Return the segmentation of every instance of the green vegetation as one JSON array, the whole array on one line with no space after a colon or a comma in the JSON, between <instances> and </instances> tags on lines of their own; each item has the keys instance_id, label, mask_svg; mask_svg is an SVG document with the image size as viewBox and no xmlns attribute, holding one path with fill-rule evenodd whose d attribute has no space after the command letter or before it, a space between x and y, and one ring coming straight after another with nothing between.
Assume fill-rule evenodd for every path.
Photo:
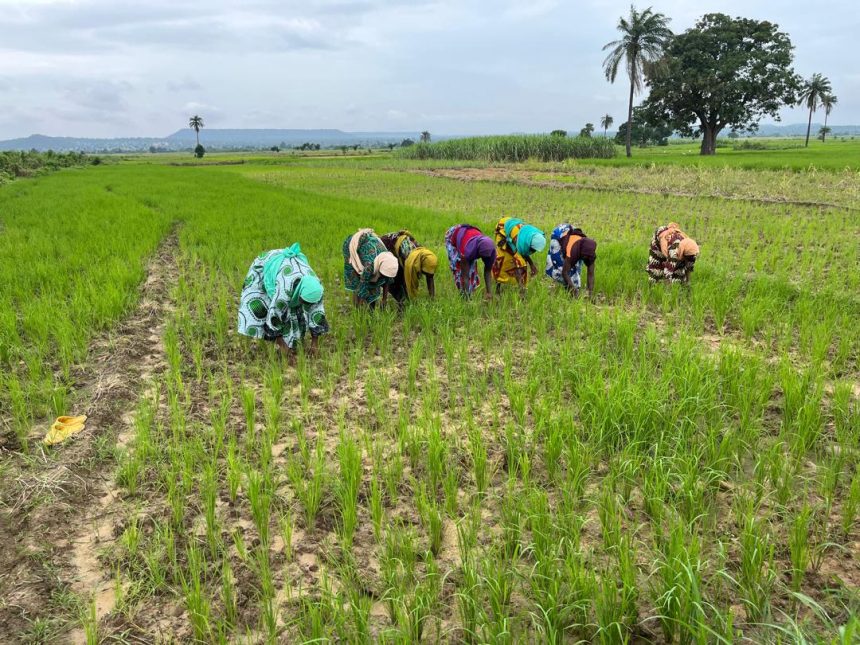
<instances>
[{"instance_id":1,"label":"green vegetation","mask_svg":"<svg viewBox=\"0 0 860 645\"><path fill-rule=\"evenodd\" d=\"M82 153L61 153L47 152L43 153L32 151L28 152L20 151L6 151L0 153L0 185L17 178L24 177L30 177L47 172L69 167L90 164L97 164L101 162L100 157L90 157Z\"/></svg>"},{"instance_id":2,"label":"green vegetation","mask_svg":"<svg viewBox=\"0 0 860 645\"><path fill-rule=\"evenodd\" d=\"M650 7L640 12L631 4L629 18L620 17L617 28L622 37L608 43L602 49L610 51L602 64L607 81L614 83L617 77L619 68L624 65L630 85L628 105L627 132L625 144L627 158L631 157L631 148L632 142L630 130L633 119L633 101L636 93L641 92L647 69L652 69L663 56L665 45L673 35L668 26L670 19L663 14L655 12Z\"/></svg>"},{"instance_id":3,"label":"green vegetation","mask_svg":"<svg viewBox=\"0 0 860 645\"><path fill-rule=\"evenodd\" d=\"M766 171L679 165L686 159L677 153L669 167L602 166L627 159L522 164L479 171L531 172L584 184L576 191L519 183L519 175L433 176L434 171L463 171L463 163L392 158L296 159L277 165L266 154L242 164L183 167L133 162L65 171L0 189L0 278L13 288L3 309L3 403L21 437L39 416L75 410L74 371L62 367L86 361L87 340L116 326L134 303L146 259L176 225L178 244L163 337L163 360L133 417L131 439L118 450L115 538L100 544L104 570L122 591L109 617L88 613L81 622L92 638L228 642L250 637L261 641L428 642L802 642L852 642L860 614L854 546L860 537L860 398L860 328L857 172ZM448 226L466 220L488 231L499 216L517 214L547 230L562 221L573 221L599 240L596 299L575 301L541 277L530 284L523 300L512 289L492 304L458 299L447 269L442 238ZM236 302L248 264L259 252L298 240L326 286L326 306L332 328L316 358L300 354L295 365L235 334ZM437 301L413 303L402 312L354 310L341 286L343 238L363 225L384 232L406 226L440 256ZM676 219L703 247L689 290L648 286L644 266L653 229ZM778 165L782 151L749 151L736 154ZM830 207L765 202L787 197L797 202L828 202Z\"/></svg>"},{"instance_id":4,"label":"green vegetation","mask_svg":"<svg viewBox=\"0 0 860 645\"><path fill-rule=\"evenodd\" d=\"M664 122L683 136L702 136L701 155L715 155L717 138L726 126L736 130L754 129L763 117L778 118L781 107L795 103L800 83L792 68L793 48L789 36L771 22L732 17L716 13L703 16L694 27L672 37L666 48L666 56L650 73L646 82L650 91L643 107L659 124Z\"/></svg>"},{"instance_id":5,"label":"green vegetation","mask_svg":"<svg viewBox=\"0 0 860 645\"><path fill-rule=\"evenodd\" d=\"M419 143L402 148L396 153L400 158L409 159L476 160L491 162L518 162L533 159L541 161L559 161L570 158L585 159L615 157L615 147L605 139L587 136L573 137L550 135L510 135L505 136L475 137L449 140L433 143Z\"/></svg>"}]
</instances>

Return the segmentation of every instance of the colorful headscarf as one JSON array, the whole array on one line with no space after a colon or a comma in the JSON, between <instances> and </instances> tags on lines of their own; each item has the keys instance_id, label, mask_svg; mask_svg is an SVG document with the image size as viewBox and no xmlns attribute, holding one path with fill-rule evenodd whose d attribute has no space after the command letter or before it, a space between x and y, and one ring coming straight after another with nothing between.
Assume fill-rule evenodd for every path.
<instances>
[{"instance_id":1,"label":"colorful headscarf","mask_svg":"<svg viewBox=\"0 0 860 645\"><path fill-rule=\"evenodd\" d=\"M679 258L683 259L686 258L692 258L698 256L699 252L699 247L693 238L686 237L679 242L677 251Z\"/></svg>"},{"instance_id":2,"label":"colorful headscarf","mask_svg":"<svg viewBox=\"0 0 860 645\"><path fill-rule=\"evenodd\" d=\"M392 278L397 275L399 264L396 257L391 253L386 251L379 254L374 260L374 274L377 276L381 275L387 277Z\"/></svg>"},{"instance_id":3,"label":"colorful headscarf","mask_svg":"<svg viewBox=\"0 0 860 645\"><path fill-rule=\"evenodd\" d=\"M511 217L507 219L504 224L504 233L510 246L514 248L516 252L525 257L529 256L534 252L540 252L546 247L546 238L542 231L536 227L525 223L520 219ZM516 245L512 244L512 231L519 226L517 237Z\"/></svg>"},{"instance_id":4,"label":"colorful headscarf","mask_svg":"<svg viewBox=\"0 0 860 645\"><path fill-rule=\"evenodd\" d=\"M349 250L349 262L355 272L359 274L363 273L364 267L358 253L358 248L360 244L362 237L368 234L374 234L373 228L365 228L363 229L359 229L351 238L348 246Z\"/></svg>"},{"instance_id":5,"label":"colorful headscarf","mask_svg":"<svg viewBox=\"0 0 860 645\"><path fill-rule=\"evenodd\" d=\"M403 249L403 245L406 241L410 243L406 248L418 246L414 241L414 236L407 230L403 230L396 238L393 247L394 254L397 256L398 260L401 264L404 264L402 255Z\"/></svg>"},{"instance_id":6,"label":"colorful headscarf","mask_svg":"<svg viewBox=\"0 0 860 645\"><path fill-rule=\"evenodd\" d=\"M275 254L265 263L263 270L263 278L264 288L268 296L271 297L275 294L277 276L282 266L284 261L288 259L297 258L304 263L308 264L307 258L301 251L299 243L297 242Z\"/></svg>"},{"instance_id":7,"label":"colorful headscarf","mask_svg":"<svg viewBox=\"0 0 860 645\"><path fill-rule=\"evenodd\" d=\"M480 258L486 262L491 263L495 260L496 254L496 246L492 239L487 236L481 234L474 237L467 242L463 251L463 255L464 259L470 262L474 261Z\"/></svg>"},{"instance_id":8,"label":"colorful headscarf","mask_svg":"<svg viewBox=\"0 0 860 645\"><path fill-rule=\"evenodd\" d=\"M429 250L423 247L418 247L411 252L406 261L404 269L404 278L408 296L411 300L417 296L420 280L421 273L434 274L438 265L438 259L436 255Z\"/></svg>"},{"instance_id":9,"label":"colorful headscarf","mask_svg":"<svg viewBox=\"0 0 860 645\"><path fill-rule=\"evenodd\" d=\"M290 304L292 308L296 308L303 302L309 304L316 304L322 299L324 291L323 286L319 279L315 276L311 275L304 275L296 284L291 295L291 299Z\"/></svg>"}]
</instances>

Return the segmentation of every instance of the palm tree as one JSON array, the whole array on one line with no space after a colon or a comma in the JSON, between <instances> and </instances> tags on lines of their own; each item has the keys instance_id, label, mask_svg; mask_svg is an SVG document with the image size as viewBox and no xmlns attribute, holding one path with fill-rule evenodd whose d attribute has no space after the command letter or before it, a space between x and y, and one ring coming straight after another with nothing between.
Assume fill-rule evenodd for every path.
<instances>
[{"instance_id":1,"label":"palm tree","mask_svg":"<svg viewBox=\"0 0 860 645\"><path fill-rule=\"evenodd\" d=\"M624 62L630 84L626 144L626 156L631 157L631 137L634 94L642 89L645 66L656 63L662 56L665 44L673 34L667 25L670 19L660 13L654 13L650 7L640 13L631 5L629 18L620 17L617 28L622 35L620 39L608 43L603 47L603 51L610 50L603 64L607 80L614 83L620 66Z\"/></svg>"},{"instance_id":2,"label":"palm tree","mask_svg":"<svg viewBox=\"0 0 860 645\"><path fill-rule=\"evenodd\" d=\"M199 139L199 133L200 129L204 127L204 122L203 118L197 115L195 115L189 118L188 127L192 129L196 132L197 146L200 146Z\"/></svg>"},{"instance_id":3,"label":"palm tree","mask_svg":"<svg viewBox=\"0 0 860 645\"><path fill-rule=\"evenodd\" d=\"M831 90L831 84L828 78L819 73L815 73L809 81L806 81L800 95L800 103L806 105L809 109L808 127L806 137L805 146L808 147L811 128L812 115L822 102L823 97L830 94Z\"/></svg>"},{"instance_id":4,"label":"palm tree","mask_svg":"<svg viewBox=\"0 0 860 645\"><path fill-rule=\"evenodd\" d=\"M828 117L834 107L838 102L838 98L834 95L828 94L821 97L821 105L825 110L825 117L824 126L822 129L822 141L825 141L826 134L830 132L830 128L827 127L827 123Z\"/></svg>"},{"instance_id":5,"label":"palm tree","mask_svg":"<svg viewBox=\"0 0 860 645\"><path fill-rule=\"evenodd\" d=\"M606 138L608 128L612 126L614 122L613 117L607 113L601 119L600 124L604 131L604 138Z\"/></svg>"},{"instance_id":6,"label":"palm tree","mask_svg":"<svg viewBox=\"0 0 860 645\"><path fill-rule=\"evenodd\" d=\"M424 143L429 143L431 140L431 135L429 131L423 131L420 136L420 141Z\"/></svg>"}]
</instances>

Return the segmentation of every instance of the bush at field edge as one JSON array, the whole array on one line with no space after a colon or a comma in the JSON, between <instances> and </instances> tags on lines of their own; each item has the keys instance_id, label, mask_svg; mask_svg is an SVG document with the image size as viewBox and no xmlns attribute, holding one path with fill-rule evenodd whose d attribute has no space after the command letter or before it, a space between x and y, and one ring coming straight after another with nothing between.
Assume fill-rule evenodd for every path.
<instances>
[{"instance_id":1,"label":"bush at field edge","mask_svg":"<svg viewBox=\"0 0 860 645\"><path fill-rule=\"evenodd\" d=\"M600 137L563 137L547 135L509 135L500 136L474 137L448 140L434 143L418 143L399 150L397 154L403 158L412 159L459 160L477 160L493 162L518 162L533 159L544 161L560 161L571 158L584 159L606 159L615 157L616 149L611 140Z\"/></svg>"}]
</instances>

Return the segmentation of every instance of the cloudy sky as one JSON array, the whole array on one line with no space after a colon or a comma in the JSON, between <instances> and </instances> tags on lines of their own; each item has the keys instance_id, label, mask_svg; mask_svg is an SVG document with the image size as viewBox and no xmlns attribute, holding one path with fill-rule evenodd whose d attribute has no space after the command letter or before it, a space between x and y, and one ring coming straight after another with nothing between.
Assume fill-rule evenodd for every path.
<instances>
[{"instance_id":1,"label":"cloudy sky","mask_svg":"<svg viewBox=\"0 0 860 645\"><path fill-rule=\"evenodd\" d=\"M0 0L0 139L37 133L76 136L163 136L183 126L192 112L203 115L209 127L341 128L347 130L428 130L439 134L511 132L577 128L607 112L623 120L627 91L622 83L609 85L601 74L602 44L614 39L618 16L628 11L628 0L219 0ZM795 43L795 68L803 76L820 71L830 77L839 102L831 123L860 124L859 15L855 0L796 1L720 0L699 3L680 0L654 0L654 9L670 15L675 32L689 27L701 13L717 11L778 22ZM805 121L801 109L786 110L783 123Z\"/></svg>"}]
</instances>

